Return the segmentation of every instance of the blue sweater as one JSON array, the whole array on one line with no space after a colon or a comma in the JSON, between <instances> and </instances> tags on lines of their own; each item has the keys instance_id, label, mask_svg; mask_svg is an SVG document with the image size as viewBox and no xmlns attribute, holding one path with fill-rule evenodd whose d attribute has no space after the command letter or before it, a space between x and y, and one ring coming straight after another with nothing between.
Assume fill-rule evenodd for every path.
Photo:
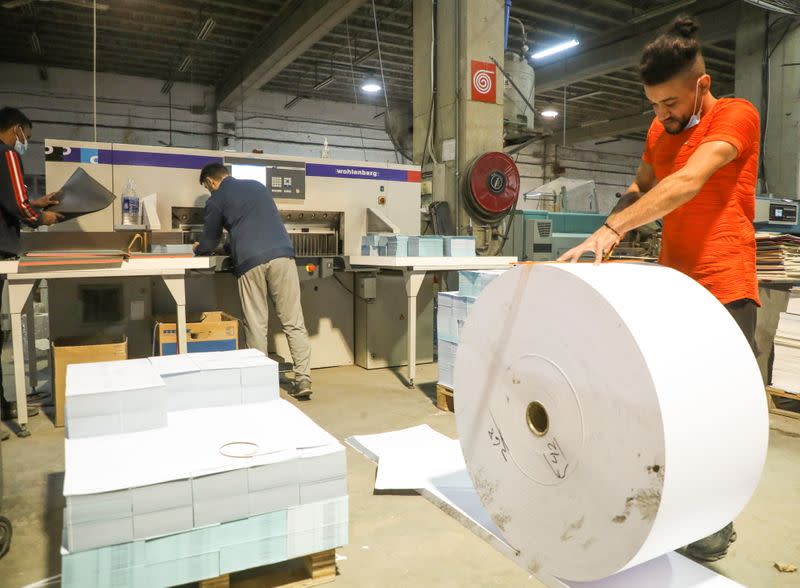
<instances>
[{"instance_id":1,"label":"blue sweater","mask_svg":"<svg viewBox=\"0 0 800 588\"><path fill-rule=\"evenodd\" d=\"M235 267L235 275L241 276L251 269L274 259L283 257L290 258L294 257L294 250L288 234L280 218L278 210L271 193L264 185L252 180L240 180L229 176L223 179L218 189L211 195L206 204L203 235L196 251L196 255L212 255L219 242L224 227L230 234L231 253Z\"/></svg>"}]
</instances>

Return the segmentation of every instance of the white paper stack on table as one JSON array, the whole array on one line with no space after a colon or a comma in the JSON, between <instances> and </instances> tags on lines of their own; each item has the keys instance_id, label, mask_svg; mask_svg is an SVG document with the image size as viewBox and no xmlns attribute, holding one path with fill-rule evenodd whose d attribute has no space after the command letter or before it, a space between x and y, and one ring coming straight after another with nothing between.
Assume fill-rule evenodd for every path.
<instances>
[{"instance_id":1,"label":"white paper stack on table","mask_svg":"<svg viewBox=\"0 0 800 588\"><path fill-rule=\"evenodd\" d=\"M348 542L348 505L344 446L295 407L279 398L277 364L256 351L244 350L70 366L67 375L67 426L70 434L65 442L65 479L64 548L62 552L62 587L167 586L192 582L342 546ZM106 408L86 416L89 399ZM126 431L123 424L133 422L140 426L136 432Z\"/></svg>"},{"instance_id":2,"label":"white paper stack on table","mask_svg":"<svg viewBox=\"0 0 800 588\"><path fill-rule=\"evenodd\" d=\"M774 358L772 374L772 385L787 392L800 394L800 314L781 313L774 343Z\"/></svg>"},{"instance_id":3,"label":"white paper stack on table","mask_svg":"<svg viewBox=\"0 0 800 588\"><path fill-rule=\"evenodd\" d=\"M485 287L507 270L472 270L459 272L459 292L442 292L437 295L437 343L439 376L438 383L452 389L454 381L454 369L460 331L464 326L472 306Z\"/></svg>"},{"instance_id":4,"label":"white paper stack on table","mask_svg":"<svg viewBox=\"0 0 800 588\"><path fill-rule=\"evenodd\" d=\"M476 256L475 243L475 238L467 236L444 236L444 255L450 257L472 257Z\"/></svg>"},{"instance_id":5,"label":"white paper stack on table","mask_svg":"<svg viewBox=\"0 0 800 588\"><path fill-rule=\"evenodd\" d=\"M800 237L786 234L768 233L758 233L756 237L757 251L757 276L761 280L779 279L783 280L792 279L800 279Z\"/></svg>"}]
</instances>

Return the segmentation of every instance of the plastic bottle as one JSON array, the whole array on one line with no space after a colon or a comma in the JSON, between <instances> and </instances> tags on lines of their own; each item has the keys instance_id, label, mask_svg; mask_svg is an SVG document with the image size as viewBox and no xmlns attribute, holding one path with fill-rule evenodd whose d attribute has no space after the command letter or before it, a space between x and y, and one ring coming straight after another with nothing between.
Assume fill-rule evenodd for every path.
<instances>
[{"instance_id":1,"label":"plastic bottle","mask_svg":"<svg viewBox=\"0 0 800 588\"><path fill-rule=\"evenodd\" d=\"M130 177L123 192L122 201L122 225L136 225L140 224L140 202L133 179Z\"/></svg>"}]
</instances>

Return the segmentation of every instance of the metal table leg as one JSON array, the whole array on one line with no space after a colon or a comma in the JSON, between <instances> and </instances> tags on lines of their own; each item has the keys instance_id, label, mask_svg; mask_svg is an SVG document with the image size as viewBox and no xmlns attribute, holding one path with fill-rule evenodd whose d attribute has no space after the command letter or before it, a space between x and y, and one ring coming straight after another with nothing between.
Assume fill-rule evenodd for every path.
<instances>
[{"instance_id":1,"label":"metal table leg","mask_svg":"<svg viewBox=\"0 0 800 588\"><path fill-rule=\"evenodd\" d=\"M162 279L170 292L176 304L177 323L176 321L177 331L178 353L183 354L187 353L186 316L185 274L179 275L163 275Z\"/></svg>"},{"instance_id":2,"label":"metal table leg","mask_svg":"<svg viewBox=\"0 0 800 588\"><path fill-rule=\"evenodd\" d=\"M22 336L22 321L21 314L29 299L37 280L8 280L8 288L11 324L15 385L19 431L16 433L20 437L28 437L30 433L27 428L27 396L24 351Z\"/></svg>"},{"instance_id":3,"label":"metal table leg","mask_svg":"<svg viewBox=\"0 0 800 588\"><path fill-rule=\"evenodd\" d=\"M408 381L407 386L412 389L415 385L416 369L416 340L417 296L425 276L425 271L420 272L409 270L403 270L404 281L408 304L407 309L407 319L408 373Z\"/></svg>"},{"instance_id":4,"label":"metal table leg","mask_svg":"<svg viewBox=\"0 0 800 588\"><path fill-rule=\"evenodd\" d=\"M25 311L27 337L28 381L32 395L35 394L38 383L37 356L35 334L35 319L32 299L31 297Z\"/></svg>"}]
</instances>

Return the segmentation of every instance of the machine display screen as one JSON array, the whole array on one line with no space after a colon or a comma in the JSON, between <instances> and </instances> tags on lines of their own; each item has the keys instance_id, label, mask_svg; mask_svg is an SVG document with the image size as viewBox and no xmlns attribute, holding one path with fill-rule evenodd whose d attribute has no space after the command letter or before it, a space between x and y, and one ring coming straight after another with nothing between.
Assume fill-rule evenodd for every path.
<instances>
[{"instance_id":1,"label":"machine display screen","mask_svg":"<svg viewBox=\"0 0 800 588\"><path fill-rule=\"evenodd\" d=\"M231 174L235 179L250 180L254 180L267 187L267 168L262 165L231 164Z\"/></svg>"},{"instance_id":2,"label":"machine display screen","mask_svg":"<svg viewBox=\"0 0 800 588\"><path fill-rule=\"evenodd\" d=\"M794 204L787 204L771 203L769 211L769 220L773 222L779 222L789 224L795 224L798 219L798 205Z\"/></svg>"}]
</instances>

